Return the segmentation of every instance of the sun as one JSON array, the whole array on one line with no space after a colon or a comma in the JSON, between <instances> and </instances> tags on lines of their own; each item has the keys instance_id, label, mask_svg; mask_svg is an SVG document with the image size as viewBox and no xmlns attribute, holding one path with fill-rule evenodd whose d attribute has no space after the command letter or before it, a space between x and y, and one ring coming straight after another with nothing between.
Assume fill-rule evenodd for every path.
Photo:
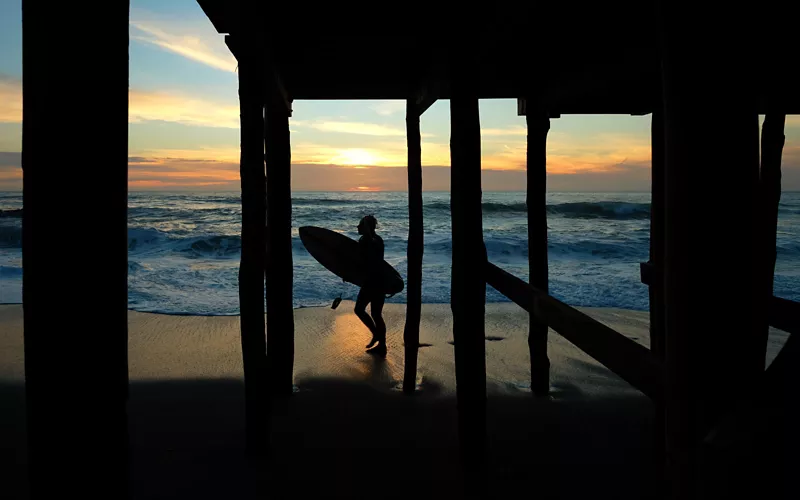
<instances>
[{"instance_id":1,"label":"sun","mask_svg":"<svg viewBox=\"0 0 800 500\"><path fill-rule=\"evenodd\" d=\"M377 163L374 155L366 150L360 149L348 149L340 151L338 156L334 157L331 161L332 163L340 165L360 166L367 165L374 165Z\"/></svg>"}]
</instances>

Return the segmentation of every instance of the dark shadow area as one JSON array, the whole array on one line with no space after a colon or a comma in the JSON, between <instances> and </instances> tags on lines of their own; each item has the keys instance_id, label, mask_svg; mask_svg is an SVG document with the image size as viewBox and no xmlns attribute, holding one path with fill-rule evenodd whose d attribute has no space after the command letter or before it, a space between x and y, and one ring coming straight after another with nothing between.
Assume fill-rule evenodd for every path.
<instances>
[{"instance_id":1,"label":"dark shadow area","mask_svg":"<svg viewBox=\"0 0 800 500\"><path fill-rule=\"evenodd\" d=\"M25 395L25 386L21 383L12 383L5 381L0 381L0 493L3 498L27 498L28 494L26 428Z\"/></svg>"},{"instance_id":2,"label":"dark shadow area","mask_svg":"<svg viewBox=\"0 0 800 500\"><path fill-rule=\"evenodd\" d=\"M130 387L131 490L133 498L206 498L323 497L440 498L465 497L459 473L455 398L443 396L435 387L408 398L397 390L381 390L375 386L342 379L298 379L299 392L274 411L270 456L261 460L247 460L244 448L244 386L238 380L196 380L133 382ZM584 400L567 399L566 391L550 399L536 399L525 393L515 396L490 394L488 430L490 450L486 479L492 498L510 497L527 491L541 498L577 498L589 495L605 498L646 498L652 494L652 407L645 397ZM0 384L0 400L3 448L4 498L25 498L24 386Z\"/></svg>"}]
</instances>

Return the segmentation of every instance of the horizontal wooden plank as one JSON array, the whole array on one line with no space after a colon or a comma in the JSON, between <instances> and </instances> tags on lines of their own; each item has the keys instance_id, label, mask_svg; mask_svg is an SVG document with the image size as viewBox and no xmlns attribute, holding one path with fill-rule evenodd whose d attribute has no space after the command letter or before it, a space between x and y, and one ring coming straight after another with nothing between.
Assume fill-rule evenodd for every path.
<instances>
[{"instance_id":1,"label":"horizontal wooden plank","mask_svg":"<svg viewBox=\"0 0 800 500\"><path fill-rule=\"evenodd\" d=\"M585 314L541 291L493 264L487 262L486 279L489 284L575 345L580 349L652 399L660 398L663 390L662 366L648 349Z\"/></svg>"}]
</instances>

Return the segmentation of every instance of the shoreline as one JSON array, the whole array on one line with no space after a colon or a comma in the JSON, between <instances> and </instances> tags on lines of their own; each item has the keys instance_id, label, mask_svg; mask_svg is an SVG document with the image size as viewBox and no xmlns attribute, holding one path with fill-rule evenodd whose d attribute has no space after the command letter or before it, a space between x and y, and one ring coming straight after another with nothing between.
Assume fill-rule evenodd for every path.
<instances>
[{"instance_id":1,"label":"shoreline","mask_svg":"<svg viewBox=\"0 0 800 500\"><path fill-rule=\"evenodd\" d=\"M192 312L172 312L156 310L151 311L132 308L128 308L127 312L134 312L146 314L155 314L167 316L186 316L209 317L239 317L241 313L212 313L204 314ZM571 304L570 305L580 310L602 310L606 309L613 310L628 311L636 313L649 313L648 309L637 309L609 306L575 306ZM300 310L322 308L330 308L330 304L321 304L317 305L303 305L292 307L295 311ZM22 306L22 301L18 302L0 302L0 307L11 306ZM505 301L501 301L485 302L486 306L497 304L514 304L509 300ZM449 306L451 302L426 302L422 305L440 305ZM400 306L405 306L408 302L386 302L387 305L392 304ZM346 299L341 303L353 302L352 300Z\"/></svg>"},{"instance_id":2,"label":"shoreline","mask_svg":"<svg viewBox=\"0 0 800 500\"><path fill-rule=\"evenodd\" d=\"M213 315L169 314L128 310L128 337L131 380L167 378L242 378L239 315ZM335 311L326 306L309 306L294 309L295 327L295 382L313 376L332 376L363 380L366 374L352 372L352 364L361 365L370 358L362 349L370 337L368 330L353 313L354 301L344 300ZM528 313L511 302L486 303L485 326L487 370L487 383L506 387L491 387L502 392L525 390L529 375L529 349L527 345ZM449 391L455 388L451 305L426 303L422 305L418 378L432 380ZM557 385L560 378L572 380L598 375L617 390L635 390L551 329L548 336L548 353L551 358L553 383ZM0 380L24 381L24 357L22 304L3 304L0 310ZM576 307L577 309L649 349L649 312L615 308ZM387 303L384 309L388 338L387 371L382 375L391 386L402 380L403 350L402 341L406 307L404 303ZM767 355L767 367L777 354L789 335L771 327ZM84 316L90 321L91 312Z\"/></svg>"},{"instance_id":3,"label":"shoreline","mask_svg":"<svg viewBox=\"0 0 800 500\"><path fill-rule=\"evenodd\" d=\"M169 378L242 378L239 315L178 315L128 310L129 368L131 380ZM368 330L353 313L354 301L344 300L335 311L326 306L311 306L294 309L295 325L295 382L314 377L342 377L348 379L363 380L370 375L364 370L370 357L364 353L364 346L370 338ZM486 304L486 323L487 381L501 387L504 380L511 386L492 388L503 392L525 390L529 366L527 341L528 313L511 302ZM420 328L420 347L418 383L428 379L449 393L455 388L451 304L423 304ZM0 379L20 380L24 378L22 305L0 305L0 330L7 332L0 336ZM406 307L405 303L386 303L383 315L387 323L389 355L382 374L385 385L392 386L402 380L403 350L402 340ZM650 343L647 328L648 313L614 308L579 308L589 314L646 346ZM591 366L597 363L551 330L550 341L552 359L563 357L571 361L561 364L571 366L576 359ZM553 374L557 379L561 369L556 367ZM612 380L617 377L609 372L605 376ZM599 363L594 369L606 370ZM614 385L625 384L618 378Z\"/></svg>"}]
</instances>

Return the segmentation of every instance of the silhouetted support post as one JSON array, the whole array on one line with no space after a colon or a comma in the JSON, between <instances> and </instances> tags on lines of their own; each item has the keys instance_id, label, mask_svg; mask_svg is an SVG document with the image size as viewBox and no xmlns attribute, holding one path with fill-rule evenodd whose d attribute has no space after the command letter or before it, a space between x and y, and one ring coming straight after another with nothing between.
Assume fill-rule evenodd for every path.
<instances>
[{"instance_id":1,"label":"silhouetted support post","mask_svg":"<svg viewBox=\"0 0 800 500\"><path fill-rule=\"evenodd\" d=\"M128 442L126 405L128 385L127 290L127 192L129 3L125 1L100 3L47 3L22 1L23 70L23 129L22 160L24 204L22 226L25 383L30 499L51 499L55 490L77 493L83 498L125 498L128 494ZM101 250L88 253L82 245L58 244L74 240L73 225L65 223L61 215L67 208L75 214L90 214L92 229L103 236ZM69 151L85 141L90 133L93 151L76 164L60 162L55 153ZM102 67L97 66L97 59L64 57L95 45L98 39L103 40ZM78 305L62 296L66 285L70 296L90 299L92 320L83 323ZM75 29L97 15L103 21L91 29ZM90 461L76 459L76 453L91 457ZM8 494L9 485L4 482L3 493Z\"/></svg>"},{"instance_id":2,"label":"silhouetted support post","mask_svg":"<svg viewBox=\"0 0 800 500\"><path fill-rule=\"evenodd\" d=\"M648 263L649 271L649 311L650 349L653 356L658 360L663 362L665 358L664 333L664 281L663 277L664 263L664 140L663 110L655 109L651 116L651 193L650 216L650 258ZM664 486L665 446L665 407L663 398L655 398L654 403L655 409L654 428L654 456L657 466L657 491L662 491Z\"/></svg>"},{"instance_id":3,"label":"silhouetted support post","mask_svg":"<svg viewBox=\"0 0 800 500\"><path fill-rule=\"evenodd\" d=\"M267 196L267 256L266 269L267 291L267 357L270 392L274 396L285 397L291 395L293 386L294 338L293 295L293 267L291 233L292 202L291 197L291 153L289 123L290 105L279 88L280 82L276 68L268 67L266 83L267 96L265 115L266 176Z\"/></svg>"},{"instance_id":4,"label":"silhouetted support post","mask_svg":"<svg viewBox=\"0 0 800 500\"><path fill-rule=\"evenodd\" d=\"M547 137L550 127L550 121L546 110L535 104L536 100L528 99L526 117L528 131L527 138L527 192L529 264L529 284L538 289L548 293L548 250L546 190ZM531 375L531 390L537 396L546 396L549 392L549 374L550 364L547 352L548 325L537 320L533 314L529 314L529 333L528 342L530 353Z\"/></svg>"},{"instance_id":5,"label":"silhouetted support post","mask_svg":"<svg viewBox=\"0 0 800 500\"><path fill-rule=\"evenodd\" d=\"M483 240L482 226L481 159L479 104L474 73L469 59L472 54L466 50L453 56L451 71L451 193L452 239L451 307L453 315L453 322L460 442L468 481L480 481L486 444L485 305L485 273L486 251Z\"/></svg>"},{"instance_id":6,"label":"silhouetted support post","mask_svg":"<svg viewBox=\"0 0 800 500\"><path fill-rule=\"evenodd\" d=\"M664 186L665 190L664 249L666 420L667 478L670 498L701 498L719 477L716 463L705 462L701 444L710 429L741 395L741 391L764 372L764 359L759 354L760 339L758 328L763 311L757 306L759 275L758 249L761 232L757 227L758 151L758 122L754 88L755 66L745 33L752 27L752 21L734 14L721 23L703 13L696 15L689 2L661 2L661 21L665 145ZM705 57L713 46L715 58Z\"/></svg>"},{"instance_id":7,"label":"silhouetted support post","mask_svg":"<svg viewBox=\"0 0 800 500\"><path fill-rule=\"evenodd\" d=\"M660 360L664 360L664 309L663 284L664 250L664 138L663 111L655 110L651 117L651 195L650 218L650 270L649 297L650 319L650 344L653 355Z\"/></svg>"},{"instance_id":8,"label":"silhouetted support post","mask_svg":"<svg viewBox=\"0 0 800 500\"><path fill-rule=\"evenodd\" d=\"M267 366L265 328L265 259L266 231L266 185L264 159L264 81L261 63L252 43L240 43L241 49L239 53L239 87L241 130L241 161L240 168L242 195L242 245L239 284L241 335L245 389L247 448L250 453L261 453L266 450L268 437L267 384Z\"/></svg>"},{"instance_id":9,"label":"silhouetted support post","mask_svg":"<svg viewBox=\"0 0 800 500\"><path fill-rule=\"evenodd\" d=\"M779 113L766 113L762 128L761 153L761 164L759 188L760 210L762 219L760 223L763 233L761 240L763 256L761 260L764 266L762 273L761 299L767 305L773 296L774 275L776 259L776 241L779 205L781 194L781 167L782 153L785 141L784 131L786 115ZM766 356L766 351L768 332L768 321L764 321L761 327L762 344L760 356Z\"/></svg>"},{"instance_id":10,"label":"silhouetted support post","mask_svg":"<svg viewBox=\"0 0 800 500\"><path fill-rule=\"evenodd\" d=\"M414 97L406 100L406 124L407 130L409 229L407 255L408 268L407 275L407 294L406 317L404 332L405 355L403 389L405 394L413 394L415 390L419 342L419 330L421 314L421 290L423 250L424 246L423 217L421 147L420 122L420 113Z\"/></svg>"}]
</instances>

